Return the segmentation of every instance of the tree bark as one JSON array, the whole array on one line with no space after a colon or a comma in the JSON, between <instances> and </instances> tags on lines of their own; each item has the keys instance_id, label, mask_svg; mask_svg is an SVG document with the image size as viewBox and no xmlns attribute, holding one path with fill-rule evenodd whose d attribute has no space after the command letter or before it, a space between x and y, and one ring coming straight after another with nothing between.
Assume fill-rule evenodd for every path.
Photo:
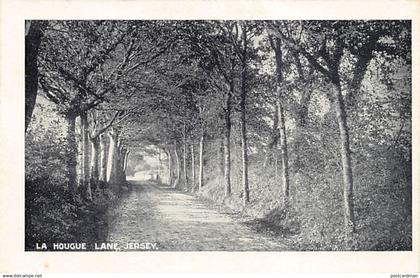
<instances>
[{"instance_id":1,"label":"tree bark","mask_svg":"<svg viewBox=\"0 0 420 278\"><path fill-rule=\"evenodd\" d=\"M122 158L123 154L122 151L123 151L120 139L119 138L117 142L116 155L116 161L117 159L116 168L116 182L117 180L118 187L120 187L120 183L122 180L122 166L121 168L122 162Z\"/></svg>"},{"instance_id":2,"label":"tree bark","mask_svg":"<svg viewBox=\"0 0 420 278\"><path fill-rule=\"evenodd\" d=\"M126 171L128 163L128 159L130 151L128 150L127 149L124 157L123 169L123 173L126 174Z\"/></svg>"},{"instance_id":3,"label":"tree bark","mask_svg":"<svg viewBox=\"0 0 420 278\"><path fill-rule=\"evenodd\" d=\"M35 21L26 21L26 27L27 31L25 37L25 133L30 122L36 101L38 86L38 66L37 61L39 46L40 46L43 34L41 29L42 23Z\"/></svg>"},{"instance_id":4,"label":"tree bark","mask_svg":"<svg viewBox=\"0 0 420 278\"><path fill-rule=\"evenodd\" d=\"M168 166L168 185L171 186L172 184L173 176L171 175L173 175L172 171L173 173L172 161L172 157L171 152L169 146L167 149Z\"/></svg>"},{"instance_id":5,"label":"tree bark","mask_svg":"<svg viewBox=\"0 0 420 278\"><path fill-rule=\"evenodd\" d=\"M67 123L67 130L66 139L67 143L66 154L66 160L67 172L66 170L68 186L67 187L71 194L73 198L76 196L77 188L77 175L76 171L77 163L76 153L77 147L75 130L76 124L76 117L73 113L68 113L65 118Z\"/></svg>"},{"instance_id":6,"label":"tree bark","mask_svg":"<svg viewBox=\"0 0 420 278\"><path fill-rule=\"evenodd\" d=\"M249 202L249 193L248 170L248 151L247 142L246 119L246 107L247 89L246 85L247 75L247 33L244 28L242 33L243 39L242 63L241 82L240 108L241 116L240 117L242 150L242 173L243 197L243 201L245 205Z\"/></svg>"},{"instance_id":7,"label":"tree bark","mask_svg":"<svg viewBox=\"0 0 420 278\"><path fill-rule=\"evenodd\" d=\"M109 133L108 131L109 143L108 159L107 166L107 181L111 188L112 187L115 191L115 189L119 189L118 182L118 148L117 144L118 136L116 132L114 131L110 131Z\"/></svg>"},{"instance_id":8,"label":"tree bark","mask_svg":"<svg viewBox=\"0 0 420 278\"><path fill-rule=\"evenodd\" d=\"M279 113L279 120L280 142L281 159L282 165L282 179L284 199L284 202L286 205L289 199L290 192L289 185L289 175L288 154L287 145L286 130L283 105L282 105L280 97L279 97L278 101ZM279 96L281 95L280 90L280 88L278 88L279 92Z\"/></svg>"},{"instance_id":9,"label":"tree bark","mask_svg":"<svg viewBox=\"0 0 420 278\"><path fill-rule=\"evenodd\" d=\"M127 152L127 149L120 143L119 149L118 164L118 180L120 185L122 185L126 182L126 178L124 170L125 160Z\"/></svg>"},{"instance_id":10,"label":"tree bark","mask_svg":"<svg viewBox=\"0 0 420 278\"><path fill-rule=\"evenodd\" d=\"M193 191L195 188L195 156L194 144L192 141L190 146L191 150L191 185Z\"/></svg>"},{"instance_id":11,"label":"tree bark","mask_svg":"<svg viewBox=\"0 0 420 278\"><path fill-rule=\"evenodd\" d=\"M231 101L234 90L233 79L230 85L230 92L228 92L227 96L225 112L225 121L224 144L224 174L225 192L225 196L227 197L231 195L231 186L230 173L231 169L230 158L230 146L231 124Z\"/></svg>"},{"instance_id":12,"label":"tree bark","mask_svg":"<svg viewBox=\"0 0 420 278\"><path fill-rule=\"evenodd\" d=\"M273 153L274 157L275 179L276 184L279 180L278 177L279 179L278 166L278 151L277 146Z\"/></svg>"},{"instance_id":13,"label":"tree bark","mask_svg":"<svg viewBox=\"0 0 420 278\"><path fill-rule=\"evenodd\" d=\"M183 135L183 172L184 184L185 188L188 188L188 184L187 167L187 148L186 131L186 127L184 122Z\"/></svg>"},{"instance_id":14,"label":"tree bark","mask_svg":"<svg viewBox=\"0 0 420 278\"><path fill-rule=\"evenodd\" d=\"M161 181L162 172L161 174L162 169L162 166L161 151L162 150L158 149L158 159L159 163L158 168L158 173L156 177L157 182L160 183Z\"/></svg>"},{"instance_id":15,"label":"tree bark","mask_svg":"<svg viewBox=\"0 0 420 278\"><path fill-rule=\"evenodd\" d=\"M82 165L83 169L82 176L82 191L85 196L88 200L92 200L92 194L91 187L89 181L89 148L88 127L87 114L82 112L81 117L81 124L82 146Z\"/></svg>"},{"instance_id":16,"label":"tree bark","mask_svg":"<svg viewBox=\"0 0 420 278\"><path fill-rule=\"evenodd\" d=\"M289 172L288 157L287 142L285 120L284 114L283 99L283 95L281 90L281 86L283 82L283 61L281 44L281 40L277 37L274 41L270 36L269 38L271 47L274 51L276 60L277 84L276 94L277 98L276 104L278 108L279 113L278 118L280 138L280 147L282 167L282 178L283 200L284 203L287 207L290 193L289 184Z\"/></svg>"},{"instance_id":17,"label":"tree bark","mask_svg":"<svg viewBox=\"0 0 420 278\"><path fill-rule=\"evenodd\" d=\"M241 121L241 131L242 151L242 181L244 194L243 198L244 204L248 203L249 201L249 192L248 171L248 160L247 145L246 124L244 117L245 117L244 113L243 113Z\"/></svg>"},{"instance_id":18,"label":"tree bark","mask_svg":"<svg viewBox=\"0 0 420 278\"><path fill-rule=\"evenodd\" d=\"M76 132L77 152L76 168L77 178L77 188L79 192L83 192L84 184L83 178L84 178L83 156L83 130L80 116L79 115L76 119Z\"/></svg>"},{"instance_id":19,"label":"tree bark","mask_svg":"<svg viewBox=\"0 0 420 278\"><path fill-rule=\"evenodd\" d=\"M179 182L180 172L180 162L177 149L177 143L175 142L174 148L174 152L176 164L176 172L174 184L173 183L173 188L177 188Z\"/></svg>"},{"instance_id":20,"label":"tree bark","mask_svg":"<svg viewBox=\"0 0 420 278\"><path fill-rule=\"evenodd\" d=\"M99 179L99 146L100 142L99 141L99 137L95 138L90 138L91 144L91 153L90 174L90 184L93 191L95 191L97 187Z\"/></svg>"},{"instance_id":21,"label":"tree bark","mask_svg":"<svg viewBox=\"0 0 420 278\"><path fill-rule=\"evenodd\" d=\"M341 88L340 81L334 82L334 86L335 100L334 106L336 113L336 118L337 118L340 136L340 151L342 163L343 186L344 204L344 208L345 230L350 233L355 232L354 206L353 185L353 178L351 158L350 149L350 145L349 134L347 124L347 118Z\"/></svg>"},{"instance_id":22,"label":"tree bark","mask_svg":"<svg viewBox=\"0 0 420 278\"><path fill-rule=\"evenodd\" d=\"M313 67L325 76L327 77L334 87L335 100L334 104L340 137L340 151L342 163L343 186L344 204L344 218L346 235L352 234L355 230L354 206L353 185L353 177L351 160L349 134L347 123L345 106L341 89L339 70L341 58L344 52L344 45L341 39L338 36L334 41L335 47L332 58L327 52L321 55L328 68L325 68L317 62L317 58L313 56L301 49L299 49ZM362 76L355 76L357 83L363 79ZM359 66L359 71L364 69L365 65L362 62ZM372 36L369 38L371 43L374 38Z\"/></svg>"},{"instance_id":23,"label":"tree bark","mask_svg":"<svg viewBox=\"0 0 420 278\"><path fill-rule=\"evenodd\" d=\"M217 154L218 157L217 157L219 164L218 162L219 170L219 177L218 175L220 185L224 186L224 158L225 160L224 153L224 132L221 139L220 137L219 144L219 146Z\"/></svg>"},{"instance_id":24,"label":"tree bark","mask_svg":"<svg viewBox=\"0 0 420 278\"><path fill-rule=\"evenodd\" d=\"M106 135L102 134L99 136L100 146L100 164L99 168L100 168L99 176L99 180L102 187L104 188L106 187L107 177L107 166L106 145L105 136Z\"/></svg>"},{"instance_id":25,"label":"tree bark","mask_svg":"<svg viewBox=\"0 0 420 278\"><path fill-rule=\"evenodd\" d=\"M199 174L198 187L200 191L203 186L203 158L204 140L204 136L203 134L200 138L199 151Z\"/></svg>"}]
</instances>

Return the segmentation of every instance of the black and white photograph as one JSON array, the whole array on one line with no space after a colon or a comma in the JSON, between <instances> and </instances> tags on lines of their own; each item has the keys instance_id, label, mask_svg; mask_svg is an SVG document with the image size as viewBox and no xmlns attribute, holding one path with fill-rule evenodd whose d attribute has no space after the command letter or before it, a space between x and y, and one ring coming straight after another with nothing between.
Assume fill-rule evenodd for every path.
<instances>
[{"instance_id":1,"label":"black and white photograph","mask_svg":"<svg viewBox=\"0 0 420 278\"><path fill-rule=\"evenodd\" d=\"M35 251L383 251L412 250L411 177L411 20L36 20L26 20L25 29L25 251Z\"/></svg>"},{"instance_id":2,"label":"black and white photograph","mask_svg":"<svg viewBox=\"0 0 420 278\"><path fill-rule=\"evenodd\" d=\"M414 278L420 276L420 159L419 137L420 101L420 2L413 0L258 0L13 0L0 0L0 277L111 276L118 273L124 277L139 275L163 276L216 275L259 277L359 277Z\"/></svg>"}]
</instances>

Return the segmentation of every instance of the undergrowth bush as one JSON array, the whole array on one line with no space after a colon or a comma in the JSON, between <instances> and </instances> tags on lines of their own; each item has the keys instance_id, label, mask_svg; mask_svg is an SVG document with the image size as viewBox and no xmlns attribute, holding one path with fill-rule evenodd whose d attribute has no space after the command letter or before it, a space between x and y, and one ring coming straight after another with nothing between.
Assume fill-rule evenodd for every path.
<instances>
[{"instance_id":1,"label":"undergrowth bush","mask_svg":"<svg viewBox=\"0 0 420 278\"><path fill-rule=\"evenodd\" d=\"M224 194L224 183L220 170L207 173L205 185L198 194L205 198L210 199L243 216L244 223L258 232L276 237L280 241L289 243L290 250L411 250L411 211L407 202L409 197L411 176L407 169L412 167L399 157L398 152L388 152L385 156L383 151L369 151L373 156L370 160L354 158L354 192L356 227L356 234L347 238L344 229L344 216L341 169L333 152L322 153L322 146L317 152L314 148L322 139L310 139L305 140L314 146L299 146L312 150L307 154L299 157L299 167L295 167L296 157L291 156L290 199L288 206L283 205L281 177L276 177L273 165L264 165L264 158L250 155L249 175L250 201L245 207L242 198L240 148L232 148L232 195L227 199ZM219 169L220 157L213 154L206 163L213 169ZM323 157L322 167L314 163L313 157Z\"/></svg>"},{"instance_id":2,"label":"undergrowth bush","mask_svg":"<svg viewBox=\"0 0 420 278\"><path fill-rule=\"evenodd\" d=\"M27 180L25 186L25 250L33 250L36 243L82 242L90 243L106 239L108 227L107 211L110 206L115 203L116 199L115 195L109 190L97 192L93 201L87 201L80 198L72 199L71 194L65 188L63 184L52 184L45 180Z\"/></svg>"},{"instance_id":3,"label":"undergrowth bush","mask_svg":"<svg viewBox=\"0 0 420 278\"><path fill-rule=\"evenodd\" d=\"M107 212L110 206L117 202L117 197L111 190L98 188L94 193L94 201L88 201L78 197L73 199L68 188L66 176L65 157L66 149L64 129L59 117L49 121L44 116L42 120L37 119L37 114L42 113L42 106L38 105L33 121L26 134L25 153L25 250L34 250L36 243L84 242L88 243L105 239L107 235Z\"/></svg>"}]
</instances>

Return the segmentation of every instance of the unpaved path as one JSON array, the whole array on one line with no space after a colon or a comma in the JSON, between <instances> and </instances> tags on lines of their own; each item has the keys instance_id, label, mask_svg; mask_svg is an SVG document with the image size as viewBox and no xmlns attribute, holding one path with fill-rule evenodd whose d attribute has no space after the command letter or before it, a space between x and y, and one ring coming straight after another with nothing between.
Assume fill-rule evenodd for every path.
<instances>
[{"instance_id":1,"label":"unpaved path","mask_svg":"<svg viewBox=\"0 0 420 278\"><path fill-rule=\"evenodd\" d=\"M113 220L110 224L107 242L118 243L122 250L156 250L179 251L258 251L279 251L287 249L282 244L259 234L236 221L228 215L220 212L199 200L198 198L167 187L161 187L148 182L140 182L132 181L133 189L110 214ZM127 249L128 241L132 245Z\"/></svg>"}]
</instances>

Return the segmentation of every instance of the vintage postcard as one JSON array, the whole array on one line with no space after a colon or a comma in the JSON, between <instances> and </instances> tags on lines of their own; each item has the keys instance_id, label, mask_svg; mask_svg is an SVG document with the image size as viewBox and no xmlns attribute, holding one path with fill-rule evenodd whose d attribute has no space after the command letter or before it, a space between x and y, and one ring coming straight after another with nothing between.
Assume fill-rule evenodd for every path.
<instances>
[{"instance_id":1,"label":"vintage postcard","mask_svg":"<svg viewBox=\"0 0 420 278\"><path fill-rule=\"evenodd\" d=\"M416 126L418 117L418 37L420 3L415 1L121 1L0 1L1 129L0 273L87 272L161 272L174 271L215 272L382 272L413 275L419 272L418 155Z\"/></svg>"}]
</instances>

